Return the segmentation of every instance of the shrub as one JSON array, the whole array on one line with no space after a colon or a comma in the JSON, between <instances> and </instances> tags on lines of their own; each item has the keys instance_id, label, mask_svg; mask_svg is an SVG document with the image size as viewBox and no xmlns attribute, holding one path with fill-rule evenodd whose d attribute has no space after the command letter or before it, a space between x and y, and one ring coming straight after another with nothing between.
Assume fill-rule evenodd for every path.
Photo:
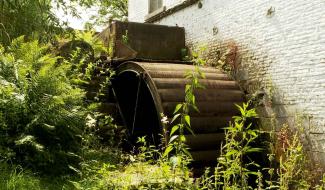
<instances>
[{"instance_id":1,"label":"shrub","mask_svg":"<svg viewBox=\"0 0 325 190\"><path fill-rule=\"evenodd\" d=\"M85 116L86 110L82 107L84 92L77 87L71 84L67 74L70 69L70 64L57 64L57 57L47 52L49 46L41 45L36 41L24 42L23 36L14 40L10 46L6 48L0 47L0 141L0 159L6 161L10 160L28 167L41 170L43 172L58 173L67 172L69 165L76 168L79 158L78 153L81 139L80 135L85 124Z\"/></svg>"}]
</instances>

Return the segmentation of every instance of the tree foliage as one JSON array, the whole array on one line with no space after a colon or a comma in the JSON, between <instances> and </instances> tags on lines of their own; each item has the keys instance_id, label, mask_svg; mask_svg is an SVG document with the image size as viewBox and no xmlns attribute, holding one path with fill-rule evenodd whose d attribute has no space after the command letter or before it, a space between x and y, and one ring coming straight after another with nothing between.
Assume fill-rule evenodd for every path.
<instances>
[{"instance_id":1,"label":"tree foliage","mask_svg":"<svg viewBox=\"0 0 325 190\"><path fill-rule=\"evenodd\" d=\"M98 3L99 1L98 8L99 6L98 14L92 17L94 25L104 25L111 21L112 20L127 20L128 12L128 0L99 0Z\"/></svg>"},{"instance_id":2,"label":"tree foliage","mask_svg":"<svg viewBox=\"0 0 325 190\"><path fill-rule=\"evenodd\" d=\"M125 18L128 14L128 0L74 0L72 1L77 2L82 6L88 7L97 6L99 7L99 15L107 15L112 18L115 19L123 19L123 17Z\"/></svg>"},{"instance_id":3,"label":"tree foliage","mask_svg":"<svg viewBox=\"0 0 325 190\"><path fill-rule=\"evenodd\" d=\"M127 10L127 0L73 0L69 1L63 0L0 0L0 43L6 45L10 44L11 40L23 35L31 39L37 39L43 42L47 42L52 39L55 34L59 34L63 32L63 28L67 26L67 23L62 23L54 13L56 9L63 9L64 12L74 17L80 16L76 8L78 6L86 8L97 7L98 9L98 15L94 15L92 25L99 25L106 24L111 19L125 20L128 13Z\"/></svg>"},{"instance_id":4,"label":"tree foliage","mask_svg":"<svg viewBox=\"0 0 325 190\"><path fill-rule=\"evenodd\" d=\"M44 41L49 40L53 34L60 32L60 24L58 18L54 14L51 9L52 8L50 0L11 0L2 0L0 3L0 43L7 45L14 39L19 36L24 35L31 38L38 38Z\"/></svg>"}]
</instances>

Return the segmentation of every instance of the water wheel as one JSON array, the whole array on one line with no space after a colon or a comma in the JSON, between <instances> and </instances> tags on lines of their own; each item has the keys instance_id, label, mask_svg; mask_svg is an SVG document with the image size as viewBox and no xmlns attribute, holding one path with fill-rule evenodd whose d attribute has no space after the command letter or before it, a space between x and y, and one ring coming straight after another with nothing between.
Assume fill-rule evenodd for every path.
<instances>
[{"instance_id":1,"label":"water wheel","mask_svg":"<svg viewBox=\"0 0 325 190\"><path fill-rule=\"evenodd\" d=\"M147 136L147 140L152 144L157 145L161 143L159 134L163 134L161 119L161 113L164 113L167 117L171 118L176 105L184 100L185 93L184 92L185 86L190 81L184 78L185 71L194 70L194 65L171 63L137 62L130 61L122 64L116 69L116 76L113 82L113 87L117 100L119 108L125 124L127 126L130 138L130 142L135 142L137 137L143 136ZM244 100L244 95L240 90L236 82L216 68L208 67L201 67L201 71L205 73L205 79L200 79L200 84L204 85L205 89L200 89L195 92L197 105L201 112L191 112L191 125L195 135L186 134L187 143L194 160L203 163L215 162L219 151L221 143L224 138L224 133L223 128L227 126L232 116L239 114L234 103L240 103Z\"/></svg>"}]
</instances>

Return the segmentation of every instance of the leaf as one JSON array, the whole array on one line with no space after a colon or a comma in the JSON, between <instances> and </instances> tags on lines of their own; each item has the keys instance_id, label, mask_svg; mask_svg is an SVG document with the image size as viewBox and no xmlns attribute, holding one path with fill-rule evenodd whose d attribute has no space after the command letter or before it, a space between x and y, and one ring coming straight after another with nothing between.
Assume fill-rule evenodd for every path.
<instances>
[{"instance_id":1,"label":"leaf","mask_svg":"<svg viewBox=\"0 0 325 190\"><path fill-rule=\"evenodd\" d=\"M190 79L192 75L192 71L191 70L187 70L185 73L185 78L189 79L189 77Z\"/></svg>"},{"instance_id":2,"label":"leaf","mask_svg":"<svg viewBox=\"0 0 325 190\"><path fill-rule=\"evenodd\" d=\"M184 135L180 135L180 138L181 142L186 142L186 137Z\"/></svg>"},{"instance_id":3,"label":"leaf","mask_svg":"<svg viewBox=\"0 0 325 190\"><path fill-rule=\"evenodd\" d=\"M171 151L173 150L173 146L169 145L169 147L168 145L164 152L163 157L164 157L168 156Z\"/></svg>"},{"instance_id":4,"label":"leaf","mask_svg":"<svg viewBox=\"0 0 325 190\"><path fill-rule=\"evenodd\" d=\"M245 112L243 108L237 104L234 105L237 107L243 117L245 114Z\"/></svg>"},{"instance_id":5,"label":"leaf","mask_svg":"<svg viewBox=\"0 0 325 190\"><path fill-rule=\"evenodd\" d=\"M242 120L242 117L238 116L233 116L232 118L236 121L238 122Z\"/></svg>"},{"instance_id":6,"label":"leaf","mask_svg":"<svg viewBox=\"0 0 325 190\"><path fill-rule=\"evenodd\" d=\"M146 138L145 140L146 136L141 136L143 137L138 137L137 139L137 143L144 144L146 142Z\"/></svg>"},{"instance_id":7,"label":"leaf","mask_svg":"<svg viewBox=\"0 0 325 190\"><path fill-rule=\"evenodd\" d=\"M192 105L192 107L196 112L200 112L197 106L196 105Z\"/></svg>"},{"instance_id":8,"label":"leaf","mask_svg":"<svg viewBox=\"0 0 325 190\"><path fill-rule=\"evenodd\" d=\"M169 145L171 143L178 138L178 135L175 135L171 137L169 141Z\"/></svg>"},{"instance_id":9,"label":"leaf","mask_svg":"<svg viewBox=\"0 0 325 190\"><path fill-rule=\"evenodd\" d=\"M248 134L254 136L252 137L257 137L257 133L253 130L248 130L247 132Z\"/></svg>"},{"instance_id":10,"label":"leaf","mask_svg":"<svg viewBox=\"0 0 325 190\"><path fill-rule=\"evenodd\" d=\"M250 123L246 126L246 130L250 129L252 125L252 123Z\"/></svg>"},{"instance_id":11,"label":"leaf","mask_svg":"<svg viewBox=\"0 0 325 190\"><path fill-rule=\"evenodd\" d=\"M197 86L199 83L198 78L194 78L193 81L194 86Z\"/></svg>"},{"instance_id":12,"label":"leaf","mask_svg":"<svg viewBox=\"0 0 325 190\"><path fill-rule=\"evenodd\" d=\"M187 126L191 126L190 117L189 115L185 115L184 117L185 123L186 121Z\"/></svg>"},{"instance_id":13,"label":"leaf","mask_svg":"<svg viewBox=\"0 0 325 190\"><path fill-rule=\"evenodd\" d=\"M67 167L79 175L81 175L81 171L74 167L70 165Z\"/></svg>"},{"instance_id":14,"label":"leaf","mask_svg":"<svg viewBox=\"0 0 325 190\"><path fill-rule=\"evenodd\" d=\"M173 122L182 114L178 114L174 115L173 120L172 118L171 123L175 123Z\"/></svg>"},{"instance_id":15,"label":"leaf","mask_svg":"<svg viewBox=\"0 0 325 190\"><path fill-rule=\"evenodd\" d=\"M79 158L80 159L82 158L78 155L72 152L67 152L67 154L65 155L67 155L74 158L74 159Z\"/></svg>"},{"instance_id":16,"label":"leaf","mask_svg":"<svg viewBox=\"0 0 325 190\"><path fill-rule=\"evenodd\" d=\"M191 88L191 86L192 85L188 84L185 86L185 93L189 92Z\"/></svg>"},{"instance_id":17,"label":"leaf","mask_svg":"<svg viewBox=\"0 0 325 190\"><path fill-rule=\"evenodd\" d=\"M182 149L182 150L188 157L192 159L193 158L190 152L185 148Z\"/></svg>"},{"instance_id":18,"label":"leaf","mask_svg":"<svg viewBox=\"0 0 325 190\"><path fill-rule=\"evenodd\" d=\"M177 104L176 106L173 114L175 114L182 108L183 104Z\"/></svg>"},{"instance_id":19,"label":"leaf","mask_svg":"<svg viewBox=\"0 0 325 190\"><path fill-rule=\"evenodd\" d=\"M196 103L196 99L194 95L192 93L191 99L190 100L192 105L195 105Z\"/></svg>"},{"instance_id":20,"label":"leaf","mask_svg":"<svg viewBox=\"0 0 325 190\"><path fill-rule=\"evenodd\" d=\"M228 151L225 156L226 157L233 156L231 155L237 154L238 151L236 150L230 150L232 151Z\"/></svg>"},{"instance_id":21,"label":"leaf","mask_svg":"<svg viewBox=\"0 0 325 190\"><path fill-rule=\"evenodd\" d=\"M20 138L20 139L15 141L15 144L18 146L25 145L29 145L33 146L36 150L41 151L43 151L44 147L44 146L36 142L36 138L34 136L30 135L27 135Z\"/></svg>"},{"instance_id":22,"label":"leaf","mask_svg":"<svg viewBox=\"0 0 325 190\"><path fill-rule=\"evenodd\" d=\"M260 152L264 149L260 148L250 148L245 152L249 153L254 152Z\"/></svg>"},{"instance_id":23,"label":"leaf","mask_svg":"<svg viewBox=\"0 0 325 190\"><path fill-rule=\"evenodd\" d=\"M73 186L74 188L78 190L82 189L81 184L75 181L70 181L69 179L69 181Z\"/></svg>"},{"instance_id":24,"label":"leaf","mask_svg":"<svg viewBox=\"0 0 325 190\"><path fill-rule=\"evenodd\" d=\"M55 130L56 127L51 125L45 124L46 123L43 124L45 128L52 131Z\"/></svg>"},{"instance_id":25,"label":"leaf","mask_svg":"<svg viewBox=\"0 0 325 190\"><path fill-rule=\"evenodd\" d=\"M195 135L195 134L191 128L192 127L186 126L185 126L188 131L193 135Z\"/></svg>"},{"instance_id":26,"label":"leaf","mask_svg":"<svg viewBox=\"0 0 325 190\"><path fill-rule=\"evenodd\" d=\"M170 131L170 136L171 136L179 129L179 125L175 125L174 127L173 125L171 132Z\"/></svg>"}]
</instances>

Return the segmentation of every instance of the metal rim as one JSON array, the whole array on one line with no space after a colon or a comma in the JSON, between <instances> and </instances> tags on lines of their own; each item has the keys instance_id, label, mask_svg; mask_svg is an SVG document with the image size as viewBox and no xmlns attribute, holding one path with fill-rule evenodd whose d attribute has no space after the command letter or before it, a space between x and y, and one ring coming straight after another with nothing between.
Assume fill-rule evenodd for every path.
<instances>
[{"instance_id":1,"label":"metal rim","mask_svg":"<svg viewBox=\"0 0 325 190\"><path fill-rule=\"evenodd\" d=\"M130 61L126 62L125 62L117 67L116 71L116 75L118 76L126 72L132 72L138 74L136 75L141 75L142 73L144 81L148 88L154 103L157 115L157 117L159 120L159 126L161 134L163 134L166 139L166 134L164 134L163 130L164 126L162 122L160 121L162 120L161 113L164 113L164 110L161 102L161 98L158 92L158 90L153 80L148 72L140 65L136 62Z\"/></svg>"}]
</instances>

